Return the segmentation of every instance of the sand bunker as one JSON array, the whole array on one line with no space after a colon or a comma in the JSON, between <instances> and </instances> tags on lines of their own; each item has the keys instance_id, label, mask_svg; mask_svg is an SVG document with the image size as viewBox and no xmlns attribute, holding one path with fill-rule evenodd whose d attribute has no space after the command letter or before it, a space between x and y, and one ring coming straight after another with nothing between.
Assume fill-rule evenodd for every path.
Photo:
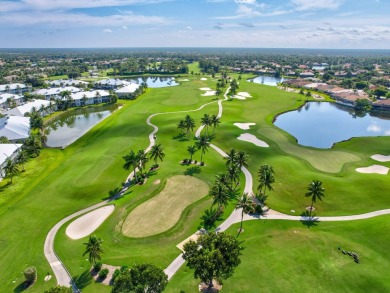
<instances>
[{"instance_id":1,"label":"sand bunker","mask_svg":"<svg viewBox=\"0 0 390 293\"><path fill-rule=\"evenodd\" d=\"M240 140L253 143L254 144L257 146L262 147L269 147L269 145L265 142L261 140L260 140L255 136L251 134L247 133L243 134L242 134L236 139Z\"/></svg>"},{"instance_id":2,"label":"sand bunker","mask_svg":"<svg viewBox=\"0 0 390 293\"><path fill-rule=\"evenodd\" d=\"M188 79L180 79L177 81L182 82L187 82L190 80Z\"/></svg>"},{"instance_id":3,"label":"sand bunker","mask_svg":"<svg viewBox=\"0 0 390 293\"><path fill-rule=\"evenodd\" d=\"M377 161L383 162L387 162L390 161L390 155L387 156L383 155L378 154L371 156L371 158Z\"/></svg>"},{"instance_id":4,"label":"sand bunker","mask_svg":"<svg viewBox=\"0 0 390 293\"><path fill-rule=\"evenodd\" d=\"M241 92L237 93L237 94L233 96L233 98L241 100L246 100L246 98L248 98L253 97L247 92Z\"/></svg>"},{"instance_id":5,"label":"sand bunker","mask_svg":"<svg viewBox=\"0 0 390 293\"><path fill-rule=\"evenodd\" d=\"M232 124L234 125L241 129L245 130L249 130L250 128L250 126L252 126L256 124L257 123L236 123Z\"/></svg>"},{"instance_id":6,"label":"sand bunker","mask_svg":"<svg viewBox=\"0 0 390 293\"><path fill-rule=\"evenodd\" d=\"M67 227L66 231L66 235L72 239L80 239L89 235L95 231L108 217L114 210L115 206L113 205L109 205L95 210L84 215L75 220Z\"/></svg>"},{"instance_id":7,"label":"sand bunker","mask_svg":"<svg viewBox=\"0 0 390 293\"><path fill-rule=\"evenodd\" d=\"M206 78L201 78L200 80L204 81L208 79Z\"/></svg>"},{"instance_id":8,"label":"sand bunker","mask_svg":"<svg viewBox=\"0 0 390 293\"><path fill-rule=\"evenodd\" d=\"M208 87L202 87L204 88L199 88L200 90L205 91L212 91L212 89Z\"/></svg>"},{"instance_id":9,"label":"sand bunker","mask_svg":"<svg viewBox=\"0 0 390 293\"><path fill-rule=\"evenodd\" d=\"M372 166L360 168L357 168L356 171L360 173L371 174L376 174L387 175L389 170L389 168L379 165L372 165Z\"/></svg>"},{"instance_id":10,"label":"sand bunker","mask_svg":"<svg viewBox=\"0 0 390 293\"><path fill-rule=\"evenodd\" d=\"M203 94L200 96L212 96L216 95L216 91L208 91Z\"/></svg>"}]
</instances>

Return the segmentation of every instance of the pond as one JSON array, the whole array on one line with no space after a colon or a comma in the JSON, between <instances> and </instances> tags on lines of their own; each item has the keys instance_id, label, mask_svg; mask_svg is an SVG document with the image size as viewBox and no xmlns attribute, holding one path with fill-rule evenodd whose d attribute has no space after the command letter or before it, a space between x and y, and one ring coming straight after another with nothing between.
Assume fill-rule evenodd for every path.
<instances>
[{"instance_id":1,"label":"pond","mask_svg":"<svg viewBox=\"0 0 390 293\"><path fill-rule=\"evenodd\" d=\"M252 82L260 84L262 84L270 86L277 86L277 84L283 82L284 80L284 78L283 77L279 78L273 77L275 76L269 76L261 75L257 77L253 79L252 78Z\"/></svg>"},{"instance_id":2,"label":"pond","mask_svg":"<svg viewBox=\"0 0 390 293\"><path fill-rule=\"evenodd\" d=\"M85 108L76 109L72 111L66 112L53 119L47 126L48 133L47 136L47 141L46 145L49 147L66 147L75 141L83 135L95 125L107 117L118 108L118 105L104 105L100 106L96 106Z\"/></svg>"},{"instance_id":3,"label":"pond","mask_svg":"<svg viewBox=\"0 0 390 293\"><path fill-rule=\"evenodd\" d=\"M157 88L175 86L180 84L176 82L174 77L159 77L155 76L157 77L135 77L128 80L139 84L140 84L144 82L148 85L149 88Z\"/></svg>"},{"instance_id":4,"label":"pond","mask_svg":"<svg viewBox=\"0 0 390 293\"><path fill-rule=\"evenodd\" d=\"M364 117L354 117L354 113L353 109L333 103L325 102L308 102L300 109L279 115L274 123L275 125L294 136L300 145L318 148L330 148L335 143L347 140L353 137L376 136L390 136L390 113L384 113L368 114Z\"/></svg>"}]
</instances>

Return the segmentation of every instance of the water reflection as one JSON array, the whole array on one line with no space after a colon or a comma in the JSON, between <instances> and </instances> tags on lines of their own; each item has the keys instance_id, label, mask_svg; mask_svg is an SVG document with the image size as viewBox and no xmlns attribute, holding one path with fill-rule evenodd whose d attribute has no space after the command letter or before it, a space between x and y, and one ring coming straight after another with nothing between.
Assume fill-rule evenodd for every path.
<instances>
[{"instance_id":1,"label":"water reflection","mask_svg":"<svg viewBox=\"0 0 390 293\"><path fill-rule=\"evenodd\" d=\"M277 86L277 84L282 82L284 81L284 77L278 78L271 76L260 75L252 80L252 82L260 84L262 84L270 86Z\"/></svg>"},{"instance_id":2,"label":"water reflection","mask_svg":"<svg viewBox=\"0 0 390 293\"><path fill-rule=\"evenodd\" d=\"M164 77L158 76L148 77L142 76L144 77L135 77L128 80L139 84L146 83L148 87L153 88L157 88L173 86L179 85L175 80L173 77Z\"/></svg>"},{"instance_id":3,"label":"water reflection","mask_svg":"<svg viewBox=\"0 0 390 293\"><path fill-rule=\"evenodd\" d=\"M353 137L374 136L390 136L390 113L371 113L363 117L356 117L353 109L333 103L321 102L308 102L301 109L282 114L278 116L274 124L292 135L297 139L299 144L306 146L310 146L318 148L329 148L335 143L349 139Z\"/></svg>"}]
</instances>

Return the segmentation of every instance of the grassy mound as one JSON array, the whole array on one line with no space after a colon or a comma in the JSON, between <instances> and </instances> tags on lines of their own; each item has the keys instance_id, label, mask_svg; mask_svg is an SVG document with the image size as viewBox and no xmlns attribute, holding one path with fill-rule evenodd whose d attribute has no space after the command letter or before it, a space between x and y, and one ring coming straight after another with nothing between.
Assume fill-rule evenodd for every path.
<instances>
[{"instance_id":1,"label":"grassy mound","mask_svg":"<svg viewBox=\"0 0 390 293\"><path fill-rule=\"evenodd\" d=\"M132 237L144 237L159 234L169 229L175 225L179 219L184 209L189 205L205 196L208 192L208 185L199 179L190 176L178 175L168 179L165 187L159 194L138 206L128 215L122 227L122 231L125 236Z\"/></svg>"}]
</instances>

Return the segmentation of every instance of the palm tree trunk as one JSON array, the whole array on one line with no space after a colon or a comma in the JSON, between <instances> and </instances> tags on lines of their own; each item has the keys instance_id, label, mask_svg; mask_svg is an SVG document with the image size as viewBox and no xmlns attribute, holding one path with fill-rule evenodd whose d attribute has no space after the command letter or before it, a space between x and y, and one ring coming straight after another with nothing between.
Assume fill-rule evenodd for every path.
<instances>
[{"instance_id":1,"label":"palm tree trunk","mask_svg":"<svg viewBox=\"0 0 390 293\"><path fill-rule=\"evenodd\" d=\"M313 198L312 200L310 210L310 221L312 216L313 203L314 203Z\"/></svg>"}]
</instances>

